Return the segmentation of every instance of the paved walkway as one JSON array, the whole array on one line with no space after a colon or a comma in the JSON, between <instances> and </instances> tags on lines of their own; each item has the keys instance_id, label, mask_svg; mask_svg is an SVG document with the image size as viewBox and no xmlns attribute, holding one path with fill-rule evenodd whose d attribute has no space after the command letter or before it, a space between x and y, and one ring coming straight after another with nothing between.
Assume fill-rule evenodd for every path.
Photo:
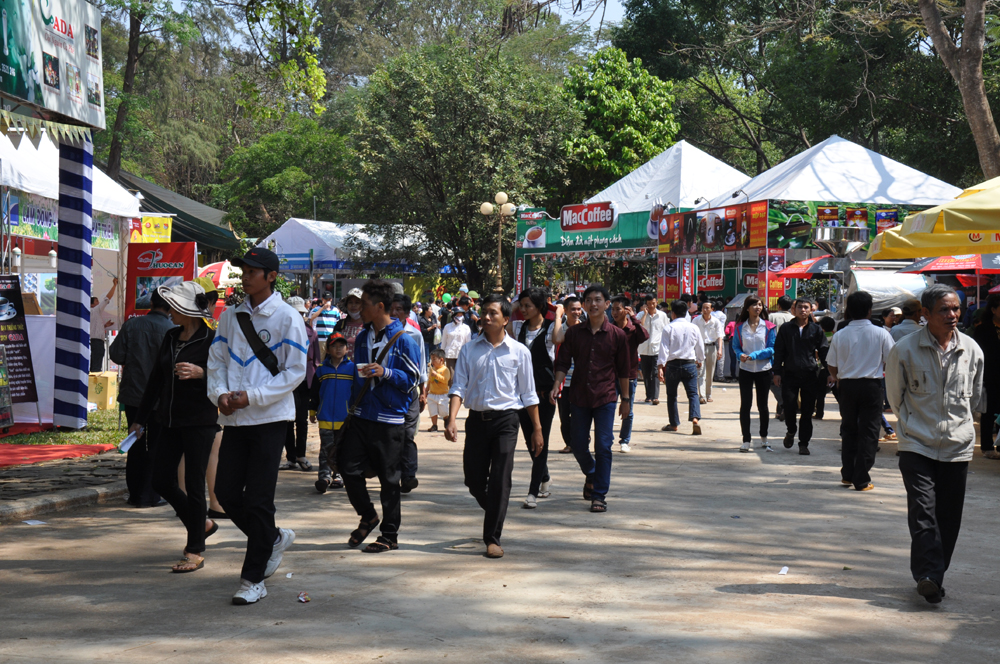
<instances>
[{"instance_id":1,"label":"paved walkway","mask_svg":"<svg viewBox=\"0 0 1000 664\"><path fill-rule=\"evenodd\" d=\"M375 556L348 549L344 543L357 521L342 491L316 495L311 473L282 472L277 497L280 524L295 529L298 537L259 605L232 607L245 540L228 522L210 541L206 568L194 574L170 575L167 565L184 547L183 531L169 508L134 510L122 505L94 506L50 515L45 526L12 525L0 528L0 662L333 662L382 661L643 662L998 662L996 546L1000 464L978 457L972 464L963 530L941 605L932 606L916 595L909 575L904 493L891 444L883 444L874 472L876 491L861 493L840 486L836 407L831 397L808 458L780 447L783 424L771 422L775 453L739 454L738 390L719 387L706 415L704 436L660 433L667 410L639 404L632 455L616 454L608 514L590 514L580 495L583 480L571 455L551 454L553 496L532 512L519 509L529 474L527 451L516 460L515 489L504 535L505 559L486 560L480 540L482 514L461 482L461 445L446 442L441 434L420 434L420 487L404 499L400 551ZM312 596L308 605L295 601L301 590Z\"/></svg>"}]
</instances>

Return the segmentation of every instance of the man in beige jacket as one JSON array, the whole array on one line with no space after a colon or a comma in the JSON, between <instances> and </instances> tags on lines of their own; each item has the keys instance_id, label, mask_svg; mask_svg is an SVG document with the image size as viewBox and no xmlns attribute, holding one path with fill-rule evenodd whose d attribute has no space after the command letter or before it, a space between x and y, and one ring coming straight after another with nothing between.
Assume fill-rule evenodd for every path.
<instances>
[{"instance_id":1,"label":"man in beige jacket","mask_svg":"<svg viewBox=\"0 0 1000 664\"><path fill-rule=\"evenodd\" d=\"M919 592L929 603L939 603L944 596L943 577L949 566L960 529L968 467L976 441L973 412L982 410L984 355L974 340L956 330L960 315L960 303L954 289L937 283L923 292L921 302L927 326L903 338L892 350L886 363L886 384L889 403L898 418L899 464L907 494L908 522L911 538L911 571Z\"/></svg>"}]
</instances>

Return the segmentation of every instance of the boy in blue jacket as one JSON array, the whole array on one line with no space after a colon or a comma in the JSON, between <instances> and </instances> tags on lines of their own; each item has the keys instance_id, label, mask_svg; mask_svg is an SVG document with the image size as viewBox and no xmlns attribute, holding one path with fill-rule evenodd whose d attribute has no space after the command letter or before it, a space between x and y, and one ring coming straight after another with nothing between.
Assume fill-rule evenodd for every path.
<instances>
[{"instance_id":1,"label":"boy in blue jacket","mask_svg":"<svg viewBox=\"0 0 1000 664\"><path fill-rule=\"evenodd\" d=\"M337 466L337 447L341 427L347 415L356 370L353 362L346 358L348 345L345 337L339 333L334 333L327 339L326 358L323 364L316 370L312 385L310 397L310 419L315 424L318 419L321 445L319 456L319 477L315 484L316 490L322 494L330 488L342 488L344 485Z\"/></svg>"},{"instance_id":2,"label":"boy in blue jacket","mask_svg":"<svg viewBox=\"0 0 1000 664\"><path fill-rule=\"evenodd\" d=\"M404 323L391 317L390 310L394 291L391 283L381 280L370 280L363 285L361 315L365 324L355 341L354 359L357 368L350 399L354 405L370 376L372 384L357 404L338 448L338 464L349 499L361 519L358 528L351 533L348 543L352 548L359 546L381 522L381 535L363 550L369 554L398 549L397 538L401 518L400 507L401 460L405 436L405 420L419 381L421 351L414 339L404 332ZM367 490L366 475L368 471L378 476L381 487L380 497L384 521L380 520ZM391 346L382 360L377 359L391 341Z\"/></svg>"}]
</instances>

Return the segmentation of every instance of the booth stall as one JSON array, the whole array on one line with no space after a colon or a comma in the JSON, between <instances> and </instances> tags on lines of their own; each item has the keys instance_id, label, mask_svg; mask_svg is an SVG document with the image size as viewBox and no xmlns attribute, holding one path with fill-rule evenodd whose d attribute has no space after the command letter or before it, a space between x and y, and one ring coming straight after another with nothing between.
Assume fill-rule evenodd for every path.
<instances>
[{"instance_id":1,"label":"booth stall","mask_svg":"<svg viewBox=\"0 0 1000 664\"><path fill-rule=\"evenodd\" d=\"M518 209L515 254L515 292L534 285L534 266L555 261L565 271L572 272L572 267L606 263L620 263L626 266L633 261L648 261L652 271L657 253L658 223L666 211L691 209L711 197L748 181L748 176L683 141L681 141L582 204L562 207L559 219L551 217L543 208ZM718 280L705 288L723 290L723 284Z\"/></svg>"},{"instance_id":2,"label":"booth stall","mask_svg":"<svg viewBox=\"0 0 1000 664\"><path fill-rule=\"evenodd\" d=\"M737 189L721 193L696 210L663 215L659 222L660 297L684 291L688 284L697 283L698 275L687 279L687 272L694 269L691 260L701 255L738 258L741 265L747 253L758 269L758 291L772 309L778 297L795 285L781 275L788 261L812 258L818 247L811 240L814 227L852 227L865 229L869 236L898 225L909 212L944 203L960 195L962 190L837 136L832 137L750 180Z\"/></svg>"}]
</instances>

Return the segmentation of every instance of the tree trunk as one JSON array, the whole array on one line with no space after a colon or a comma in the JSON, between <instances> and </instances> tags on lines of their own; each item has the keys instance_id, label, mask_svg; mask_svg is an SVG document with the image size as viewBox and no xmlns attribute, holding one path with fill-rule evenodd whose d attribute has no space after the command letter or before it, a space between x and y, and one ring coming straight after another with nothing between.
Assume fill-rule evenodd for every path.
<instances>
[{"instance_id":1,"label":"tree trunk","mask_svg":"<svg viewBox=\"0 0 1000 664\"><path fill-rule=\"evenodd\" d=\"M117 178L120 171L123 146L123 133L129 109L129 97L133 89L134 81L140 54L139 47L141 28L145 15L131 10L129 16L129 40L122 87L122 98L116 113L109 153L107 173L113 179Z\"/></svg>"},{"instance_id":2,"label":"tree trunk","mask_svg":"<svg viewBox=\"0 0 1000 664\"><path fill-rule=\"evenodd\" d=\"M952 39L935 0L919 0L919 7L924 24L935 48L959 89L967 119L976 145L982 170L987 180L1000 175L1000 138L986 94L982 68L985 39L985 0L965 0L964 21L960 48Z\"/></svg>"}]
</instances>

